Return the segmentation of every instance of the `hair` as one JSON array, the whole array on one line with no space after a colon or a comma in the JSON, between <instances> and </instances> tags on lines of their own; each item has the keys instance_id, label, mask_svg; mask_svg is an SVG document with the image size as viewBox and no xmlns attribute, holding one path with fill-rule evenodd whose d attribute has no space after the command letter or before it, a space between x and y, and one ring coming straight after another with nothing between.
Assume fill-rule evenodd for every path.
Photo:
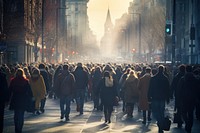
<instances>
[{"instance_id":1,"label":"hair","mask_svg":"<svg viewBox=\"0 0 200 133\"><path fill-rule=\"evenodd\" d=\"M181 72L185 72L185 67L186 69L185 65L180 65L179 68L180 73Z\"/></svg>"},{"instance_id":2,"label":"hair","mask_svg":"<svg viewBox=\"0 0 200 133\"><path fill-rule=\"evenodd\" d=\"M131 75L135 77L135 78L139 78L138 77L137 73L133 70L130 70L128 77Z\"/></svg>"},{"instance_id":3,"label":"hair","mask_svg":"<svg viewBox=\"0 0 200 133\"><path fill-rule=\"evenodd\" d=\"M24 77L25 78L26 77L23 69L21 68L19 68L16 70L15 77Z\"/></svg>"},{"instance_id":4,"label":"hair","mask_svg":"<svg viewBox=\"0 0 200 133\"><path fill-rule=\"evenodd\" d=\"M39 75L40 73L39 69L38 68L34 68L32 72L32 75L36 74Z\"/></svg>"},{"instance_id":5,"label":"hair","mask_svg":"<svg viewBox=\"0 0 200 133\"><path fill-rule=\"evenodd\" d=\"M65 64L64 66L63 64L63 70L68 70L69 66L70 65Z\"/></svg>"},{"instance_id":6,"label":"hair","mask_svg":"<svg viewBox=\"0 0 200 133\"><path fill-rule=\"evenodd\" d=\"M192 72L193 69L191 65L187 65L186 68L186 72Z\"/></svg>"},{"instance_id":7,"label":"hair","mask_svg":"<svg viewBox=\"0 0 200 133\"><path fill-rule=\"evenodd\" d=\"M39 63L39 69L45 69L45 64L41 63L40 65Z\"/></svg>"},{"instance_id":8,"label":"hair","mask_svg":"<svg viewBox=\"0 0 200 133\"><path fill-rule=\"evenodd\" d=\"M146 73L150 73L151 72L151 68L149 67L146 68Z\"/></svg>"},{"instance_id":9,"label":"hair","mask_svg":"<svg viewBox=\"0 0 200 133\"><path fill-rule=\"evenodd\" d=\"M164 72L164 68L165 68L163 65L159 65L158 70L160 72Z\"/></svg>"},{"instance_id":10,"label":"hair","mask_svg":"<svg viewBox=\"0 0 200 133\"><path fill-rule=\"evenodd\" d=\"M110 75L109 71L105 71L104 73L104 77L110 77Z\"/></svg>"}]
</instances>

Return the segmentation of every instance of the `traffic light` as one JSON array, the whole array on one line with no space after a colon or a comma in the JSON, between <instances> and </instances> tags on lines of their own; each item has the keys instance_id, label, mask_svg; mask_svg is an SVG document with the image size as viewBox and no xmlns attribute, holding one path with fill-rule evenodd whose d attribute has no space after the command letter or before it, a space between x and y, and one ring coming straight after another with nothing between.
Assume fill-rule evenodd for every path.
<instances>
[{"instance_id":1,"label":"traffic light","mask_svg":"<svg viewBox=\"0 0 200 133\"><path fill-rule=\"evenodd\" d=\"M171 36L172 34L172 22L167 22L165 27L165 31L166 35Z\"/></svg>"}]
</instances>

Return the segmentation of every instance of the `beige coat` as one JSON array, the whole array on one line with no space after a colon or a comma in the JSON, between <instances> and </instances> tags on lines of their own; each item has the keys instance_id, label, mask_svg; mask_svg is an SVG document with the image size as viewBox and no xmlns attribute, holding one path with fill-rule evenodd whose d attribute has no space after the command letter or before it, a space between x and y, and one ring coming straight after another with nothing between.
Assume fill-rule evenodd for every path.
<instances>
[{"instance_id":1,"label":"beige coat","mask_svg":"<svg viewBox=\"0 0 200 133\"><path fill-rule=\"evenodd\" d=\"M142 110L147 110L149 109L148 96L148 92L149 84L151 77L151 75L147 73L142 77L141 77L138 84L139 94L139 108Z\"/></svg>"},{"instance_id":2,"label":"beige coat","mask_svg":"<svg viewBox=\"0 0 200 133\"><path fill-rule=\"evenodd\" d=\"M139 97L137 85L138 83L138 79L131 75L131 76L128 77L125 82L124 85L123 89L124 93L124 101L127 103L134 103L138 102L138 97Z\"/></svg>"},{"instance_id":3,"label":"beige coat","mask_svg":"<svg viewBox=\"0 0 200 133\"><path fill-rule=\"evenodd\" d=\"M41 100L45 98L46 94L46 88L43 77L40 75L38 79L35 81L34 81L31 79L29 80L33 95L35 99L36 104L35 102L35 108L37 109L39 108L39 104Z\"/></svg>"}]
</instances>

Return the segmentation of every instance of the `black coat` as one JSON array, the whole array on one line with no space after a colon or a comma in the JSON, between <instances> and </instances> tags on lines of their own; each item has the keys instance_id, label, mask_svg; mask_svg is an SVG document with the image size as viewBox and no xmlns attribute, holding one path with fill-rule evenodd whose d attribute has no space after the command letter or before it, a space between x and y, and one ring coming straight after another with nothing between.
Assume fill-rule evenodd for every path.
<instances>
[{"instance_id":1,"label":"black coat","mask_svg":"<svg viewBox=\"0 0 200 133\"><path fill-rule=\"evenodd\" d=\"M108 105L113 106L115 104L115 100L116 96L118 96L117 94L116 83L114 80L113 85L112 87L106 87L105 84L105 78L103 78L99 83L98 87L100 91L101 103L104 105Z\"/></svg>"},{"instance_id":2,"label":"black coat","mask_svg":"<svg viewBox=\"0 0 200 133\"><path fill-rule=\"evenodd\" d=\"M181 106L185 106L187 109L187 106L194 106L197 99L197 96L200 94L197 94L198 84L197 80L193 73L189 73L189 72L185 74L184 77L181 78L179 83L178 86L178 99L181 105Z\"/></svg>"},{"instance_id":3,"label":"black coat","mask_svg":"<svg viewBox=\"0 0 200 133\"><path fill-rule=\"evenodd\" d=\"M74 74L75 80L75 89L85 89L87 87L89 78L88 77L88 73L82 68L84 67L77 67L73 74Z\"/></svg>"},{"instance_id":4,"label":"black coat","mask_svg":"<svg viewBox=\"0 0 200 133\"><path fill-rule=\"evenodd\" d=\"M9 87L11 97L10 108L12 110L26 110L30 103L31 102L29 102L32 97L33 97L30 85L29 84L28 80L22 77L19 77L12 79Z\"/></svg>"},{"instance_id":5,"label":"black coat","mask_svg":"<svg viewBox=\"0 0 200 133\"><path fill-rule=\"evenodd\" d=\"M9 100L9 95L8 86L6 78L6 75L4 73L0 72L0 103L4 103L3 104L7 101Z\"/></svg>"},{"instance_id":6,"label":"black coat","mask_svg":"<svg viewBox=\"0 0 200 133\"><path fill-rule=\"evenodd\" d=\"M161 72L159 73L158 73L150 79L150 82L148 92L148 98L152 100L152 101L156 100L154 101L168 101L169 99L170 90L169 85L169 81L167 77Z\"/></svg>"}]
</instances>

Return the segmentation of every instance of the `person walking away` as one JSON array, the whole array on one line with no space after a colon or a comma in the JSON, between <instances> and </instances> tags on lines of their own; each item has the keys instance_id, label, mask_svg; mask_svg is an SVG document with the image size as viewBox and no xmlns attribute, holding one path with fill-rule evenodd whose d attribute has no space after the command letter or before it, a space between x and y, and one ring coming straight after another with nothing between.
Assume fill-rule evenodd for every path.
<instances>
[{"instance_id":1,"label":"person walking away","mask_svg":"<svg viewBox=\"0 0 200 133\"><path fill-rule=\"evenodd\" d=\"M23 69L19 68L18 68L16 72L15 76L11 81L9 88L11 98L10 105L10 110L14 110L14 119L15 129L15 133L22 133L22 129L24 124L24 115L26 108L27 107L29 103L26 101L30 101L26 98L32 98L32 93L31 88L28 81L25 77Z\"/></svg>"},{"instance_id":2,"label":"person walking away","mask_svg":"<svg viewBox=\"0 0 200 133\"><path fill-rule=\"evenodd\" d=\"M46 92L47 94L46 95L47 95L50 89L49 83L49 79L48 74L45 68L45 66L42 62L40 65L39 63L39 67L40 73L42 76L43 77L46 88ZM45 98L41 100L40 109L41 113L44 113L45 111L44 107L45 107L46 100L46 96L45 97Z\"/></svg>"},{"instance_id":3,"label":"person walking away","mask_svg":"<svg viewBox=\"0 0 200 133\"><path fill-rule=\"evenodd\" d=\"M172 98L174 94L175 100L175 104L174 111L176 111L177 116L177 120L178 128L181 128L183 123L182 119L181 110L181 104L179 99L180 99L178 96L178 84L180 80L185 74L185 65L180 65L179 67L179 71L175 76L172 81L171 87L171 91L170 94Z\"/></svg>"},{"instance_id":4,"label":"person walking away","mask_svg":"<svg viewBox=\"0 0 200 133\"><path fill-rule=\"evenodd\" d=\"M112 77L108 71L105 71L103 77L99 83L98 87L100 91L101 102L103 106L104 111L105 123L111 123L111 115L112 113L115 100L116 99L118 95L117 94L117 90L116 86L117 87L115 82Z\"/></svg>"},{"instance_id":5,"label":"person walking away","mask_svg":"<svg viewBox=\"0 0 200 133\"><path fill-rule=\"evenodd\" d=\"M77 111L80 112L80 115L84 114L83 113L84 102L85 98L85 94L89 79L88 77L88 73L83 69L82 63L78 63L76 68L73 74L74 74L75 80L75 84L76 98L75 98L77 106Z\"/></svg>"},{"instance_id":6,"label":"person walking away","mask_svg":"<svg viewBox=\"0 0 200 133\"><path fill-rule=\"evenodd\" d=\"M151 110L150 105L148 100L148 96L146 95L148 95L149 83L152 75L151 74L151 69L150 67L146 67L146 72L139 80L138 86L139 94L139 107L143 112L143 122L141 123L146 124L146 113L148 110L148 121L151 121Z\"/></svg>"},{"instance_id":7,"label":"person walking away","mask_svg":"<svg viewBox=\"0 0 200 133\"><path fill-rule=\"evenodd\" d=\"M6 104L9 100L9 96L8 85L6 78L6 75L3 71L1 67L0 70L0 82L1 80L0 85L0 115L1 113L0 118L0 133L3 133L4 121L4 109Z\"/></svg>"},{"instance_id":8,"label":"person walking away","mask_svg":"<svg viewBox=\"0 0 200 133\"><path fill-rule=\"evenodd\" d=\"M179 83L178 85L179 89L178 94L180 94L180 99L182 111L183 120L185 121L185 130L187 133L191 133L193 124L194 111L195 105L197 98L197 80L194 75L192 71L192 67L191 65L187 65L186 68L186 72L184 76L184 77L181 78Z\"/></svg>"},{"instance_id":9,"label":"person walking away","mask_svg":"<svg viewBox=\"0 0 200 133\"><path fill-rule=\"evenodd\" d=\"M170 94L169 85L169 81L167 77L165 76L164 71L164 67L165 66L161 65L159 66L158 67L158 73L150 79L150 83L148 93L148 98L151 103L153 116L156 118L158 127L158 131L159 133L163 133L164 132L162 128L163 126L164 117L165 105L166 100L168 104L169 100L169 92Z\"/></svg>"},{"instance_id":10,"label":"person walking away","mask_svg":"<svg viewBox=\"0 0 200 133\"><path fill-rule=\"evenodd\" d=\"M133 116L134 105L137 101L138 102L139 95L139 91L137 85L138 87L138 78L133 70L132 69L129 73L129 74L125 82L123 87L124 95L124 100L126 104L127 119L128 118L132 118Z\"/></svg>"},{"instance_id":11,"label":"person walking away","mask_svg":"<svg viewBox=\"0 0 200 133\"><path fill-rule=\"evenodd\" d=\"M94 74L92 76L92 90L94 105L94 109L100 110L99 105L99 101L100 97L98 88L97 88L99 83L102 78L102 72L100 67L98 66L97 66L94 71Z\"/></svg>"},{"instance_id":12,"label":"person walking away","mask_svg":"<svg viewBox=\"0 0 200 133\"><path fill-rule=\"evenodd\" d=\"M72 73L70 73L68 69L69 67L66 63L64 66L63 64L63 69L61 73L58 75L58 79L56 80L56 84L55 84L57 95L60 99L60 106L61 114L60 119L63 119L65 116L65 120L68 121L69 121L70 107L71 101L74 94L74 87L75 79Z\"/></svg>"},{"instance_id":13,"label":"person walking away","mask_svg":"<svg viewBox=\"0 0 200 133\"><path fill-rule=\"evenodd\" d=\"M35 99L35 110L37 111L34 113L38 115L42 113L40 111L40 107L41 99L42 101L45 97L46 93L46 88L43 77L42 76L40 73L39 69L35 68L34 68L30 79L29 81L33 94L33 95Z\"/></svg>"},{"instance_id":14,"label":"person walking away","mask_svg":"<svg viewBox=\"0 0 200 133\"><path fill-rule=\"evenodd\" d=\"M126 110L126 104L124 100L124 93L123 89L122 89L126 80L128 75L131 70L131 68L127 68L123 74L122 75L119 82L120 91L119 96L120 94L120 100L121 98L123 103L122 107L122 111L125 112Z\"/></svg>"}]
</instances>

